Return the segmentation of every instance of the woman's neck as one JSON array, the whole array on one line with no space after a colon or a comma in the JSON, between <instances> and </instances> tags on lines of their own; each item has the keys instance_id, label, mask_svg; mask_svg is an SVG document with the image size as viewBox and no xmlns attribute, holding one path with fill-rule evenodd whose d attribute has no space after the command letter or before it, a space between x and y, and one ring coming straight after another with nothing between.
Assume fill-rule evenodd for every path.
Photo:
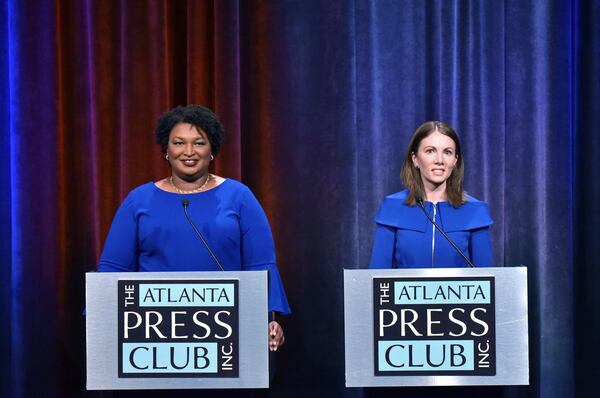
<instances>
[{"instance_id":1,"label":"woman's neck","mask_svg":"<svg viewBox=\"0 0 600 398\"><path fill-rule=\"evenodd\" d=\"M444 181L443 183L436 186L429 184L424 184L425 195L427 201L434 203L442 202L447 200L446 191L446 182Z\"/></svg>"},{"instance_id":2,"label":"woman's neck","mask_svg":"<svg viewBox=\"0 0 600 398\"><path fill-rule=\"evenodd\" d=\"M191 191L199 189L203 190L210 187L210 174L206 172L199 175L191 176L180 176L173 174L166 179L170 182L169 183L175 190L186 191Z\"/></svg>"}]
</instances>

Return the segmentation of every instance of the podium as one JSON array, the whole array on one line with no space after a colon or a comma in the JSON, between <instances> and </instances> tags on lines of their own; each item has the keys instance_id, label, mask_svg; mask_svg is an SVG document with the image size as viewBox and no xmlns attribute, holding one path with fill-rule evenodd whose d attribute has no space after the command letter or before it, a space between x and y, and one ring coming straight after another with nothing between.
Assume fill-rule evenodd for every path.
<instances>
[{"instance_id":1,"label":"podium","mask_svg":"<svg viewBox=\"0 0 600 398\"><path fill-rule=\"evenodd\" d=\"M527 289L527 269L523 267L507 268L374 269L364 270L344 270L344 310L346 387L493 385L529 385Z\"/></svg>"},{"instance_id":2,"label":"podium","mask_svg":"<svg viewBox=\"0 0 600 398\"><path fill-rule=\"evenodd\" d=\"M86 342L87 390L143 389L261 388L269 387L268 362L268 322L267 271L228 271L224 272L194 272L86 273Z\"/></svg>"}]
</instances>

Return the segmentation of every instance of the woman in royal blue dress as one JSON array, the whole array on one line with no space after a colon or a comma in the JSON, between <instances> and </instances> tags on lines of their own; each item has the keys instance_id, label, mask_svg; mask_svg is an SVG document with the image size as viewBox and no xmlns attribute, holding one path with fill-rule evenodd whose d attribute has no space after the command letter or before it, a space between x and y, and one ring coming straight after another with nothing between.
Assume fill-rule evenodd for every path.
<instances>
[{"instance_id":1,"label":"woman in royal blue dress","mask_svg":"<svg viewBox=\"0 0 600 398\"><path fill-rule=\"evenodd\" d=\"M116 213L99 262L99 272L155 271L218 271L221 267L225 270L269 270L269 311L288 314L290 310L276 264L274 244L268 221L262 208L249 188L239 182L208 173L210 164L218 153L222 142L224 130L216 115L207 108L197 105L191 105L184 107L178 107L162 115L155 131L157 140L171 169L171 175L158 181L141 185L130 192ZM275 352L285 341L283 330L274 318L269 324L269 349ZM214 257L204 246L188 221L183 210L184 201L188 213L214 253Z\"/></svg>"},{"instance_id":2,"label":"woman in royal blue dress","mask_svg":"<svg viewBox=\"0 0 600 398\"><path fill-rule=\"evenodd\" d=\"M387 196L382 203L375 217L376 229L370 268L406 268L467 267L466 261L436 229L424 212L439 225L465 256L477 267L492 267L492 256L490 236L490 227L493 223L486 204L466 194L463 189L464 166L459 138L455 131L449 126L439 121L431 121L423 124L413 134L402 166L401 175L405 190Z\"/></svg>"}]
</instances>

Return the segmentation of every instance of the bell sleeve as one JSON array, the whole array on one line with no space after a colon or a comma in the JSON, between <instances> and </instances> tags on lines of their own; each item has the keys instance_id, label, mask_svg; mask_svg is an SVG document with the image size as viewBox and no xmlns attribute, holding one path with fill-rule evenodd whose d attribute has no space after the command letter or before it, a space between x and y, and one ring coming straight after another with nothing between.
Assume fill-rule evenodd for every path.
<instances>
[{"instance_id":1,"label":"bell sleeve","mask_svg":"<svg viewBox=\"0 0 600 398\"><path fill-rule=\"evenodd\" d=\"M268 301L269 311L276 311L283 314L290 314L291 312L281 278L276 264L274 243L270 227L266 216L258 201L249 189L246 188L242 197L240 208L241 248L241 262L242 270L268 270Z\"/></svg>"}]
</instances>

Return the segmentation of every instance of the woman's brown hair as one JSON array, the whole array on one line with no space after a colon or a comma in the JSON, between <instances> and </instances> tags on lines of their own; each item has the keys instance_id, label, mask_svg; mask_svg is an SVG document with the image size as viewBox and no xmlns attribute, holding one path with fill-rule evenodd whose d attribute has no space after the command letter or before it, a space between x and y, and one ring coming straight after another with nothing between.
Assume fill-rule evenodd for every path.
<instances>
[{"instance_id":1,"label":"woman's brown hair","mask_svg":"<svg viewBox=\"0 0 600 398\"><path fill-rule=\"evenodd\" d=\"M438 132L451 138L455 144L455 153L457 157L457 162L454 167L449 178L446 181L446 196L449 203L455 208L461 206L466 200L466 195L463 189L464 165L462 159L462 155L459 138L455 131L451 127L444 123L439 121L429 121L422 124L414 133L410 141L407 152L404 159L401 171L401 178L404 186L410 191L405 203L411 206L417 205L417 198L425 199L425 192L421 176L419 169L414 166L412 159L412 155L417 153L422 140L434 132Z\"/></svg>"}]
</instances>

